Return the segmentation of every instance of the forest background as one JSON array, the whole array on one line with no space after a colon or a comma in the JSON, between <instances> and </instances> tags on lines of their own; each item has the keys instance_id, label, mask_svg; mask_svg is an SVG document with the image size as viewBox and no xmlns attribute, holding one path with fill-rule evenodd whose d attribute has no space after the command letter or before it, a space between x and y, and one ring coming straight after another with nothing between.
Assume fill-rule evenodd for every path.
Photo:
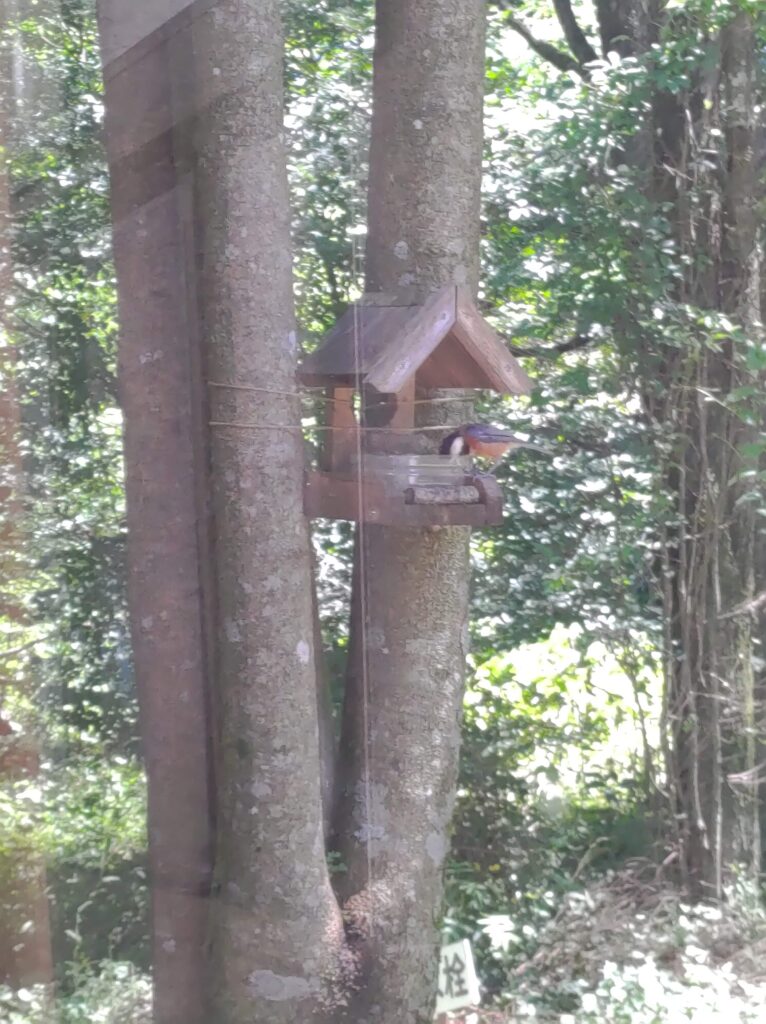
<instances>
[{"instance_id":1,"label":"forest background","mask_svg":"<svg viewBox=\"0 0 766 1024\"><path fill-rule=\"evenodd\" d=\"M667 2L654 40L607 31L614 5L529 2L487 7L481 306L536 381L530 401L485 401L478 414L554 447L554 460L518 454L500 469L508 509L503 527L473 534L472 629L458 797L447 882L443 937L473 939L488 1007L561 1019L654 1021L659 1013L701 1007L723 1019L763 1019L766 988L758 961L766 942L761 886L766 514L761 255L763 216L763 80L766 26L757 2ZM45 864L53 955L65 1020L140 1021L149 1011L145 790L127 614L122 422L116 394L117 310L96 12L88 1L5 3L2 7L3 283L3 576L0 609L0 678L3 717L39 744L39 771L2 784L0 850L9 871L21 855ZM297 310L303 350L310 350L361 290L357 253L363 241L374 13L369 2L284 2L287 119ZM352 554L351 528L323 522L314 530L323 644L336 699L346 653ZM45 1019L45 997L32 988L0 988L0 1011L14 1024Z\"/></svg>"}]
</instances>

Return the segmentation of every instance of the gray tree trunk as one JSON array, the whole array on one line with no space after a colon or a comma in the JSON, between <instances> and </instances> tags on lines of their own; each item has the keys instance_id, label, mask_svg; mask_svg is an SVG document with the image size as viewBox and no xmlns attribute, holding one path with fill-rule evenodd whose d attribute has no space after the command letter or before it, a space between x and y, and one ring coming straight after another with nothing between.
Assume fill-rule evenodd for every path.
<instances>
[{"instance_id":1,"label":"gray tree trunk","mask_svg":"<svg viewBox=\"0 0 766 1024\"><path fill-rule=\"evenodd\" d=\"M299 400L284 395L295 390L296 338L293 309L287 188L282 127L282 38L277 1L120 4L103 0L100 7L121 318L121 384L125 411L131 608L150 796L149 823L154 912L155 1019L161 1024L329 1019L344 999L343 924L328 878L322 832L309 539L302 507L303 457ZM216 881L211 905L211 718L206 679L215 678ZM209 492L214 512L214 553L209 545ZM264 391L209 388L208 381Z\"/></svg>"},{"instance_id":2,"label":"gray tree trunk","mask_svg":"<svg viewBox=\"0 0 766 1024\"><path fill-rule=\"evenodd\" d=\"M350 664L341 743L341 795L336 819L339 848L347 870L337 883L360 970L359 990L351 1006L350 1019L409 1024L433 1019L443 871L456 784L467 636L470 531L466 528L394 529L367 526L358 531ZM475 291L478 283L484 60L484 6L481 0L390 0L377 8L366 277L368 290L425 294L452 280ZM435 406L444 422L462 422L466 406Z\"/></svg>"},{"instance_id":3,"label":"gray tree trunk","mask_svg":"<svg viewBox=\"0 0 766 1024\"><path fill-rule=\"evenodd\" d=\"M128 587L134 662L140 708L142 743L148 779L149 853L153 916L154 1019L160 1024L201 1024L204 1020L204 941L212 862L212 826L209 731L207 708L208 654L206 627L206 463L201 413L205 404L197 348L198 336L188 244L192 208L190 178L179 157L184 129L177 108L178 83L187 60L174 48L179 26L165 32L154 0L99 0L98 9L105 82L107 147L110 167L114 256L117 270L120 314L119 387L125 422Z\"/></svg>"},{"instance_id":4,"label":"gray tree trunk","mask_svg":"<svg viewBox=\"0 0 766 1024\"><path fill-rule=\"evenodd\" d=\"M722 30L721 92L727 173L723 194L722 255L720 277L721 307L742 325L746 343L734 343L730 359L731 369L730 388L756 388L756 404L749 398L738 409L735 403L722 444L724 452L737 451L723 466L722 484L727 488L728 503L723 510L724 522L731 522L728 556L731 563L729 587L722 588L721 601L725 615L734 606L753 601L757 587L756 560L759 548L759 520L752 482L760 461L753 452L762 436L758 413L762 413L765 375L750 368L747 347L763 343L764 335L760 315L760 296L763 285L763 212L758 200L761 187L754 157L759 129L758 46L753 17L742 11ZM731 822L721 854L725 866L744 865L751 882L758 884L761 862L758 787L751 776L744 787L731 781L736 775L756 773L759 721L756 706L755 666L759 652L757 621L750 615L727 617L724 635L728 647L726 671L732 694L732 713L727 716L722 740L724 804ZM760 485L762 503L765 491Z\"/></svg>"},{"instance_id":5,"label":"gray tree trunk","mask_svg":"<svg viewBox=\"0 0 766 1024\"><path fill-rule=\"evenodd\" d=\"M222 0L211 9L198 11L192 30L196 66L198 255L204 344L209 380L241 389L213 388L211 452L218 606L216 693L218 752L217 850L211 921L211 1018L218 1024L320 1020L332 1011L339 992L344 933L325 860L320 780L309 535L302 502L304 459L298 399L285 395L295 391L297 347L293 307L289 209L283 133L282 40L278 0ZM258 424L262 429L222 424Z\"/></svg>"}]
</instances>

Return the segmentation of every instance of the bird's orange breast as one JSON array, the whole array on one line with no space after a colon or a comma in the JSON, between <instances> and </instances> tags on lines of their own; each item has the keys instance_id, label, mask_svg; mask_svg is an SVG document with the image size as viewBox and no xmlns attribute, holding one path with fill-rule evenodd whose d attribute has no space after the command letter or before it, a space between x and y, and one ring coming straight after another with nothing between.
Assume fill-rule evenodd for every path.
<instances>
[{"instance_id":1,"label":"bird's orange breast","mask_svg":"<svg viewBox=\"0 0 766 1024\"><path fill-rule=\"evenodd\" d=\"M468 443L472 454L482 457L496 459L504 455L510 446L510 442L506 441L495 441L487 442L479 441L469 438Z\"/></svg>"}]
</instances>

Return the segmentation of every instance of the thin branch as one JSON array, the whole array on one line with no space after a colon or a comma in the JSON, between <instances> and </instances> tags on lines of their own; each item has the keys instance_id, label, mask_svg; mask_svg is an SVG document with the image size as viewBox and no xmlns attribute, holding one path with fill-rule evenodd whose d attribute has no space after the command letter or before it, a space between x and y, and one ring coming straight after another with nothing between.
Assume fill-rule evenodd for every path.
<instances>
[{"instance_id":1,"label":"thin branch","mask_svg":"<svg viewBox=\"0 0 766 1024\"><path fill-rule=\"evenodd\" d=\"M0 660L10 659L37 645L46 641L54 635L54 631L51 632L41 637L36 638L12 648L0 650Z\"/></svg>"},{"instance_id":2,"label":"thin branch","mask_svg":"<svg viewBox=\"0 0 766 1024\"><path fill-rule=\"evenodd\" d=\"M553 0L553 6L566 38L568 46L580 65L585 65L598 59L598 54L592 46L577 22L571 5L570 0Z\"/></svg>"},{"instance_id":3,"label":"thin branch","mask_svg":"<svg viewBox=\"0 0 766 1024\"><path fill-rule=\"evenodd\" d=\"M576 334L572 338L551 346L527 347L514 345L509 343L509 350L515 356L521 356L549 358L573 351L583 349L595 341L595 337L585 334Z\"/></svg>"},{"instance_id":4,"label":"thin branch","mask_svg":"<svg viewBox=\"0 0 766 1024\"><path fill-rule=\"evenodd\" d=\"M580 876L582 872L589 864L599 852L599 847L609 843L608 837L601 836L595 839L588 847L580 859L572 875L572 880L577 880Z\"/></svg>"},{"instance_id":5,"label":"thin branch","mask_svg":"<svg viewBox=\"0 0 766 1024\"><path fill-rule=\"evenodd\" d=\"M763 783L766 779L766 775L761 775L761 770L766 768L766 760L742 772L729 774L726 777L728 782L732 784L740 784L752 786L757 786Z\"/></svg>"},{"instance_id":6,"label":"thin branch","mask_svg":"<svg viewBox=\"0 0 766 1024\"><path fill-rule=\"evenodd\" d=\"M749 601L740 603L729 611L718 616L719 620L758 612L762 608L766 607L766 589Z\"/></svg>"},{"instance_id":7,"label":"thin branch","mask_svg":"<svg viewBox=\"0 0 766 1024\"><path fill-rule=\"evenodd\" d=\"M551 44L545 41L537 39L522 23L509 14L506 19L508 25L524 39L533 51L562 72L568 73L573 71L582 77L587 77L587 73L571 55ZM502 9L507 11L506 0L500 0L498 6Z\"/></svg>"}]
</instances>

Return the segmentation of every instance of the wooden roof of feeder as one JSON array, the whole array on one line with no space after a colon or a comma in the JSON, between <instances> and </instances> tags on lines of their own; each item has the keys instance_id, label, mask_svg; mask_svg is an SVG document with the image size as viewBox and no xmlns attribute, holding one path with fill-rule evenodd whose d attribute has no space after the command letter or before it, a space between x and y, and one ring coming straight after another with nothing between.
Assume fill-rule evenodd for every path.
<instances>
[{"instance_id":1,"label":"wooden roof of feeder","mask_svg":"<svg viewBox=\"0 0 766 1024\"><path fill-rule=\"evenodd\" d=\"M420 388L491 389L504 394L528 394L532 387L530 379L463 289L449 284L418 305L360 304L347 310L325 338L320 347L303 361L298 374L302 383L309 385L371 387L382 393L398 393L414 375Z\"/></svg>"}]
</instances>

